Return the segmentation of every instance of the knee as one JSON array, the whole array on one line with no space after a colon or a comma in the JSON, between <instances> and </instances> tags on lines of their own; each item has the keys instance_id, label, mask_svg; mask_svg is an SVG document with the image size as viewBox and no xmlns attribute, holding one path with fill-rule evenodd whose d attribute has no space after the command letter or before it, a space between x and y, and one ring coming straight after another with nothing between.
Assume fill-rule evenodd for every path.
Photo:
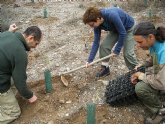
<instances>
[{"instance_id":1,"label":"knee","mask_svg":"<svg viewBox=\"0 0 165 124\"><path fill-rule=\"evenodd\" d=\"M15 114L16 112L15 116L19 117L21 114L21 110L19 105L17 105L15 109Z\"/></svg>"},{"instance_id":2,"label":"knee","mask_svg":"<svg viewBox=\"0 0 165 124\"><path fill-rule=\"evenodd\" d=\"M102 44L100 44L99 52L99 56L102 57L103 55L104 54L105 54L106 49L104 45Z\"/></svg>"},{"instance_id":3,"label":"knee","mask_svg":"<svg viewBox=\"0 0 165 124\"><path fill-rule=\"evenodd\" d=\"M11 122L19 118L21 114L21 109L19 108L21 107L17 108L11 112L10 118L11 118L10 122Z\"/></svg>"},{"instance_id":4,"label":"knee","mask_svg":"<svg viewBox=\"0 0 165 124\"><path fill-rule=\"evenodd\" d=\"M7 107L3 107L3 109L1 111L1 115L3 115L3 119L0 115L0 123L5 123L3 124L10 123L16 119L19 118L19 117L21 113L21 112L20 108L14 106L10 106L10 108L8 105Z\"/></svg>"},{"instance_id":5,"label":"knee","mask_svg":"<svg viewBox=\"0 0 165 124\"><path fill-rule=\"evenodd\" d=\"M11 106L10 107L10 115L9 113L10 117L14 117L12 118L16 119L20 116L21 112L20 106L19 106L17 102L15 103Z\"/></svg>"},{"instance_id":6,"label":"knee","mask_svg":"<svg viewBox=\"0 0 165 124\"><path fill-rule=\"evenodd\" d=\"M100 50L101 50L105 49L104 45L105 46L102 42L100 45Z\"/></svg>"},{"instance_id":7,"label":"knee","mask_svg":"<svg viewBox=\"0 0 165 124\"><path fill-rule=\"evenodd\" d=\"M135 91L138 97L139 96L144 96L142 95L146 94L147 90L146 91L147 84L144 83L144 82L140 82L136 84L135 87Z\"/></svg>"},{"instance_id":8,"label":"knee","mask_svg":"<svg viewBox=\"0 0 165 124\"><path fill-rule=\"evenodd\" d=\"M21 115L21 111L20 106L17 110L16 116L17 118Z\"/></svg>"}]
</instances>

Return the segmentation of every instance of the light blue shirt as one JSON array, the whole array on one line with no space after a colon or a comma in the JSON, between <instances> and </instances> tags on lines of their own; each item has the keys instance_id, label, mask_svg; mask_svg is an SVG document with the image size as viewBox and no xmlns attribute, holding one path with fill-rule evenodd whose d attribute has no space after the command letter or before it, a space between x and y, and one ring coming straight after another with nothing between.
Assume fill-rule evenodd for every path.
<instances>
[{"instance_id":1,"label":"light blue shirt","mask_svg":"<svg viewBox=\"0 0 165 124\"><path fill-rule=\"evenodd\" d=\"M165 41L162 43L161 43L157 41L156 41L154 45L151 47L150 47L149 51L150 49L150 54L152 54L154 52L156 55L158 62L158 64L165 64Z\"/></svg>"}]
</instances>

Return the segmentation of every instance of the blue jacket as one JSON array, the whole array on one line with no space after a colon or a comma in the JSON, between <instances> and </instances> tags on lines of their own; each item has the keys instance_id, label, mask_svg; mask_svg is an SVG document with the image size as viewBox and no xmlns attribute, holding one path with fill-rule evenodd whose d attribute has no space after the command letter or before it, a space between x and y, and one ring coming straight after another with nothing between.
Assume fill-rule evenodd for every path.
<instances>
[{"instance_id":1,"label":"blue jacket","mask_svg":"<svg viewBox=\"0 0 165 124\"><path fill-rule=\"evenodd\" d=\"M119 8L113 7L111 8L105 8L101 9L102 19L103 17L104 21L99 27L95 28L94 29L94 39L92 47L88 60L88 62L92 62L93 61L98 50L100 44L100 40L101 32L102 29L106 31L111 31L115 32L119 34L118 38L117 42L118 41L116 46L114 50L114 53L118 55L120 52L127 33L127 29L128 31L134 24L134 19L121 9Z\"/></svg>"}]
</instances>

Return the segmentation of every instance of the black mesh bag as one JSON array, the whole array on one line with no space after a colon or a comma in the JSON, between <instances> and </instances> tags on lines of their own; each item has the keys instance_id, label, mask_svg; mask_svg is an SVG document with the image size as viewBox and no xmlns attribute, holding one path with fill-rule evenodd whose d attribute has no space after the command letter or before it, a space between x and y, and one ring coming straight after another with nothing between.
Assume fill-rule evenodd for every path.
<instances>
[{"instance_id":1,"label":"black mesh bag","mask_svg":"<svg viewBox=\"0 0 165 124\"><path fill-rule=\"evenodd\" d=\"M132 74L139 71L144 73L145 71L145 70L144 66L139 67L137 70L132 70L129 72L127 72L127 73L120 76L113 80L109 81L109 83L106 87L105 97L106 99L106 103L107 103L113 106L117 106L126 104L130 104L134 103L137 99L137 97L135 91L135 87L131 82L130 78Z\"/></svg>"}]
</instances>

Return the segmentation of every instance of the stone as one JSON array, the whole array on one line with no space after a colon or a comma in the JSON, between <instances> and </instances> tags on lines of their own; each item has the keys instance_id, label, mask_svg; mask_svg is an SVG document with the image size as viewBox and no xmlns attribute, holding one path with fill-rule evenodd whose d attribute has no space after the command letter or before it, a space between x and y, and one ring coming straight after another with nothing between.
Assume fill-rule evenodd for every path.
<instances>
[{"instance_id":1,"label":"stone","mask_svg":"<svg viewBox=\"0 0 165 124\"><path fill-rule=\"evenodd\" d=\"M53 122L52 120L47 123L48 124L55 124L54 121Z\"/></svg>"},{"instance_id":2,"label":"stone","mask_svg":"<svg viewBox=\"0 0 165 124\"><path fill-rule=\"evenodd\" d=\"M26 24L30 22L31 21L25 21Z\"/></svg>"},{"instance_id":3,"label":"stone","mask_svg":"<svg viewBox=\"0 0 165 124\"><path fill-rule=\"evenodd\" d=\"M73 101L69 100L65 102L67 103L68 104L69 104Z\"/></svg>"},{"instance_id":4,"label":"stone","mask_svg":"<svg viewBox=\"0 0 165 124\"><path fill-rule=\"evenodd\" d=\"M65 102L65 100L64 99L60 99L59 102L59 103L64 104Z\"/></svg>"},{"instance_id":5,"label":"stone","mask_svg":"<svg viewBox=\"0 0 165 124\"><path fill-rule=\"evenodd\" d=\"M13 7L16 8L21 6L17 4L16 4L15 3Z\"/></svg>"}]
</instances>

